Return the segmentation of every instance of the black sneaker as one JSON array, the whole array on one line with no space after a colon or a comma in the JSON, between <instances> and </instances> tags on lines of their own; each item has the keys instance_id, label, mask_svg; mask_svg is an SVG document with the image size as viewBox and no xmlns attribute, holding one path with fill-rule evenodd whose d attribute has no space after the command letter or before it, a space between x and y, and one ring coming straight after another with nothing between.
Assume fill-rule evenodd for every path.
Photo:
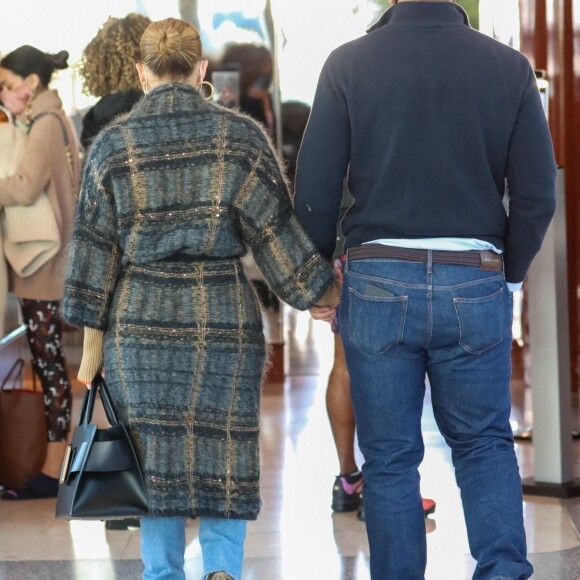
<instances>
[{"instance_id":1,"label":"black sneaker","mask_svg":"<svg viewBox=\"0 0 580 580\"><path fill-rule=\"evenodd\" d=\"M16 489L9 489L4 491L1 496L3 500L23 500L57 498L59 484L58 479L49 476L41 472L27 480L23 485Z\"/></svg>"},{"instance_id":2,"label":"black sneaker","mask_svg":"<svg viewBox=\"0 0 580 580\"><path fill-rule=\"evenodd\" d=\"M361 495L363 484L363 479L362 474L358 471L353 474L344 475L340 475L335 478L332 495L333 497L331 509L336 512L350 512L359 509L361 502Z\"/></svg>"},{"instance_id":3,"label":"black sneaker","mask_svg":"<svg viewBox=\"0 0 580 580\"><path fill-rule=\"evenodd\" d=\"M365 522L365 512L364 503L361 497L361 506L357 514L357 519L362 522Z\"/></svg>"}]
</instances>

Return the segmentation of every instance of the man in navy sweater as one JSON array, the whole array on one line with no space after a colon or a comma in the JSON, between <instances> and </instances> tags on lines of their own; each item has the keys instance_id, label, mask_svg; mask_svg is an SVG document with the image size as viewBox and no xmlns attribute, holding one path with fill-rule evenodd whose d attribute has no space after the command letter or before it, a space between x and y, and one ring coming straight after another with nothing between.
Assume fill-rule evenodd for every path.
<instances>
[{"instance_id":1,"label":"man in navy sweater","mask_svg":"<svg viewBox=\"0 0 580 580\"><path fill-rule=\"evenodd\" d=\"M427 374L437 424L450 447L463 503L471 551L478 564L473 579L527 579L533 574L527 556L522 509L522 489L510 425L510 365L512 292L521 286L555 211L555 164L552 143L532 67L522 54L471 29L465 11L451 0L391 0L392 4L366 36L339 47L329 57L322 70L297 165L295 207L308 233L330 261L333 252L344 176L355 201L341 223L346 239L347 256L340 316L359 440L364 459L366 520L371 556L371 577L376 580L422 580L426 565L426 542L418 471L424 452L420 421ZM332 309L313 309L314 318L330 319ZM506 188L509 193L509 213L503 204Z\"/></svg>"}]
</instances>

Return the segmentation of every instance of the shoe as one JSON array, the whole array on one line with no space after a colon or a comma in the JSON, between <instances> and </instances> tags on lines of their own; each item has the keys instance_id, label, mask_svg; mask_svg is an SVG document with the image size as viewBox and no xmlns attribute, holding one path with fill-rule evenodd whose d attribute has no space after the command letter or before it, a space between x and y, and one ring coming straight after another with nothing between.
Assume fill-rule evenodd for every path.
<instances>
[{"instance_id":1,"label":"shoe","mask_svg":"<svg viewBox=\"0 0 580 580\"><path fill-rule=\"evenodd\" d=\"M434 513L436 509L436 503L434 500L426 498L422 498L422 505L425 518L429 515Z\"/></svg>"},{"instance_id":2,"label":"shoe","mask_svg":"<svg viewBox=\"0 0 580 580\"><path fill-rule=\"evenodd\" d=\"M350 512L359 509L361 502L361 495L363 484L363 479L362 474L358 471L353 474L340 475L335 478L332 495L332 510L335 512Z\"/></svg>"},{"instance_id":3,"label":"shoe","mask_svg":"<svg viewBox=\"0 0 580 580\"><path fill-rule=\"evenodd\" d=\"M422 504L424 515L424 517L434 513L436 509L436 503L434 500L426 498L422 498ZM361 508L357 514L357 518L361 521L365 521L365 515L364 504L361 497Z\"/></svg>"},{"instance_id":4,"label":"shoe","mask_svg":"<svg viewBox=\"0 0 580 580\"><path fill-rule=\"evenodd\" d=\"M207 576L207 580L234 580L233 577L226 573L222 571L221 571L211 573Z\"/></svg>"},{"instance_id":5,"label":"shoe","mask_svg":"<svg viewBox=\"0 0 580 580\"><path fill-rule=\"evenodd\" d=\"M140 518L125 518L123 519L107 520L105 523L105 530L128 530L132 531L140 528Z\"/></svg>"},{"instance_id":6,"label":"shoe","mask_svg":"<svg viewBox=\"0 0 580 580\"><path fill-rule=\"evenodd\" d=\"M48 476L41 472L28 480L18 489L9 489L3 492L1 497L5 500L20 500L57 498L59 484L58 479Z\"/></svg>"},{"instance_id":7,"label":"shoe","mask_svg":"<svg viewBox=\"0 0 580 580\"><path fill-rule=\"evenodd\" d=\"M357 514L357 519L360 521L364 522L365 520L365 512L364 499L362 493L361 494L360 508Z\"/></svg>"}]
</instances>

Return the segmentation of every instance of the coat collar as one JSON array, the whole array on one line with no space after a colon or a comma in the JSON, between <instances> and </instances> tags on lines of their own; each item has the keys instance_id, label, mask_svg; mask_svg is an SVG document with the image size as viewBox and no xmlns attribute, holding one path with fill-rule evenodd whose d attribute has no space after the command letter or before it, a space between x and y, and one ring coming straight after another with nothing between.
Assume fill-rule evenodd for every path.
<instances>
[{"instance_id":1,"label":"coat collar","mask_svg":"<svg viewBox=\"0 0 580 580\"><path fill-rule=\"evenodd\" d=\"M32 118L36 117L39 113L63 108L62 107L62 102L56 90L48 89L43 91L35 96L31 103L30 116Z\"/></svg>"},{"instance_id":2,"label":"coat collar","mask_svg":"<svg viewBox=\"0 0 580 580\"><path fill-rule=\"evenodd\" d=\"M371 32L390 23L395 23L413 26L430 27L455 26L463 24L469 26L469 19L467 14L463 8L457 4L450 2L404 2L395 5L387 9L371 27L366 32Z\"/></svg>"},{"instance_id":3,"label":"coat collar","mask_svg":"<svg viewBox=\"0 0 580 580\"><path fill-rule=\"evenodd\" d=\"M144 95L132 109L130 113L147 114L187 110L206 102L195 88L188 84L184 83L167 83L158 86L150 90L148 94Z\"/></svg>"}]
</instances>

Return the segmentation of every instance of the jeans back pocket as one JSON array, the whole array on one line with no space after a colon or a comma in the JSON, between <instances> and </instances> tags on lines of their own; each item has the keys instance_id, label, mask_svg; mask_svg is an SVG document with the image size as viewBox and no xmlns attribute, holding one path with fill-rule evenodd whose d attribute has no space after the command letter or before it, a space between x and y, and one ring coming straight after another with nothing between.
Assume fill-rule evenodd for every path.
<instances>
[{"instance_id":1,"label":"jeans back pocket","mask_svg":"<svg viewBox=\"0 0 580 580\"><path fill-rule=\"evenodd\" d=\"M480 354L496 346L502 342L504 337L504 288L500 287L495 293L474 297L454 297L453 300L459 324L459 345L471 354Z\"/></svg>"},{"instance_id":2,"label":"jeans back pocket","mask_svg":"<svg viewBox=\"0 0 580 580\"><path fill-rule=\"evenodd\" d=\"M402 342L408 302L408 296L378 296L362 294L350 286L349 291L348 324L348 337L350 341L363 349L376 354L383 353L396 344Z\"/></svg>"}]
</instances>

